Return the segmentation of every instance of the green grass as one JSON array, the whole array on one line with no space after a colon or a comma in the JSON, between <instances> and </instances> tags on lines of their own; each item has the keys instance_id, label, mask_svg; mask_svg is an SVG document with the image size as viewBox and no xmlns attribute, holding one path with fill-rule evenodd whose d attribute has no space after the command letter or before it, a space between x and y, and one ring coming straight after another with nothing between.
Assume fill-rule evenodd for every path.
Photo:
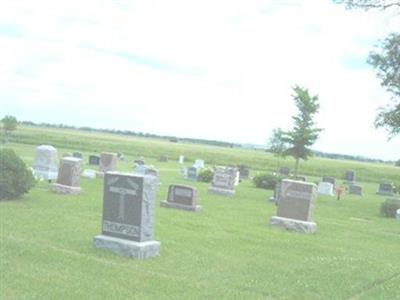
<instances>
[{"instance_id":1,"label":"green grass","mask_svg":"<svg viewBox=\"0 0 400 300\"><path fill-rule=\"evenodd\" d=\"M63 147L58 145L59 153L82 149L86 160L93 150L118 150L126 154L128 163L119 162L118 169L124 171L132 170L132 160L142 153L148 163L158 166L162 184L158 191L156 211L156 237L162 244L161 257L142 261L132 260L95 248L91 239L101 231L102 197L102 179L82 179L83 194L76 196L62 196L50 192L47 182L40 182L28 195L17 201L0 201L0 299L400 299L400 221L379 217L379 207L385 198L374 194L385 172L395 181L399 181L399 169L390 166L318 159L313 159L301 166L310 179L315 180L324 175L315 171L352 168L360 171L368 182L362 182L365 194L363 198L346 195L340 202L331 197L319 197L314 217L319 227L315 235L307 235L283 231L269 226L269 218L276 213L276 207L267 200L273 192L254 188L249 180L240 184L233 199L207 194L208 184L184 181L179 174L178 162L158 163L154 158L165 152L172 156L182 154L192 159L205 158L207 162L215 161L221 164L236 159L247 163L259 171L274 167L274 158L263 152L169 143L155 140L137 139L68 131L58 135L70 141ZM161 208L158 203L166 198L168 184L183 183L197 186L199 193L199 201L205 211L200 214ZM55 144L52 138L58 131L22 129L44 139L31 144L9 144L28 164L32 166L35 146L43 142ZM74 140L79 140L82 147L75 145Z\"/></svg>"}]
</instances>

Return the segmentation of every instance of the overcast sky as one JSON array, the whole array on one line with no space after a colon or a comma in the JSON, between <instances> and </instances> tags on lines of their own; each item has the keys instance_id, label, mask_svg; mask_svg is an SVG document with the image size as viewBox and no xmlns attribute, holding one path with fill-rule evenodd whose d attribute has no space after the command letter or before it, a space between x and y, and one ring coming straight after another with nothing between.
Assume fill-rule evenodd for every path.
<instances>
[{"instance_id":1,"label":"overcast sky","mask_svg":"<svg viewBox=\"0 0 400 300\"><path fill-rule=\"evenodd\" d=\"M400 154L400 137L388 142L386 133L373 127L377 108L390 102L390 97L380 85L374 71L366 62L369 51L390 32L400 28L399 16L378 12L348 11L328 0L209 0L195 1L191 0L145 1L124 0L32 1L6 0L0 2L0 117L7 114L14 115L20 120L120 129L172 135L247 143L265 144L273 128L290 129L291 117L295 112L291 87L298 84L308 88L312 94L319 94L321 107L317 124L325 130L313 148L317 150L387 159L398 159Z\"/></svg>"}]
</instances>

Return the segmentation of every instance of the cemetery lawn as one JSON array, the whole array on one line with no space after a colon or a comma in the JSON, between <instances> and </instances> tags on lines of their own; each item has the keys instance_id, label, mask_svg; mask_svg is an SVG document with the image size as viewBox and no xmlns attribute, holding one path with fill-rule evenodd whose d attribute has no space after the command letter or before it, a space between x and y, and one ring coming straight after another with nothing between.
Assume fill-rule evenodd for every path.
<instances>
[{"instance_id":1,"label":"cemetery lawn","mask_svg":"<svg viewBox=\"0 0 400 300\"><path fill-rule=\"evenodd\" d=\"M223 164L243 162L251 166L251 173L276 169L276 158L260 151L222 148L187 144L174 144L165 141L44 129L20 128L15 133L15 140L6 146L14 149L30 167L33 163L35 147L41 143L52 144L58 149L59 156L65 152L82 151L86 164L89 155L97 151L122 151L128 162L118 162L118 169L122 171L132 170L132 161L140 155L144 156L147 163L155 165L159 171L162 183L159 187L156 208L156 239L162 243L161 256L143 261L133 260L93 247L93 237L101 232L103 181L99 178L92 180L81 178L83 193L78 196L64 196L51 193L48 183L40 182L21 200L0 202L0 299L400 299L400 222L379 216L379 207L386 198L375 194L379 182L385 178L400 183L400 168L382 164L363 163L316 158L300 165L301 171L310 180L318 180L324 175L342 177L346 169L354 169L364 192L364 197L345 195L340 201L328 196L318 196L315 218L318 228L316 234L308 235L284 231L268 226L269 218L276 213L276 206L267 200L272 195L272 191L256 189L250 181L243 181L236 189L236 196L229 198L207 194L208 184L184 180L179 173L178 155L185 155L187 167L197 158L204 158L207 164L214 163ZM159 202L165 200L169 184L186 184L196 186L199 194L199 203L204 211L198 214L159 207ZM159 163L156 158L165 153L172 159L167 163ZM293 167L293 161L286 160L281 163ZM30 136L38 138L34 143Z\"/></svg>"}]
</instances>

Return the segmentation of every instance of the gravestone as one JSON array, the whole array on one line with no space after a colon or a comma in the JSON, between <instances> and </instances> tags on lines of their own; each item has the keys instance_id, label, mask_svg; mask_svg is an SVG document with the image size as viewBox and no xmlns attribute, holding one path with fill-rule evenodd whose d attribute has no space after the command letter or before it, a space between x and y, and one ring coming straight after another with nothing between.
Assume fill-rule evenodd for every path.
<instances>
[{"instance_id":1,"label":"gravestone","mask_svg":"<svg viewBox=\"0 0 400 300\"><path fill-rule=\"evenodd\" d=\"M47 145L41 145L36 148L35 160L33 168L35 176L40 179L49 180L53 180L57 179L58 173L58 159L57 150L53 146Z\"/></svg>"},{"instance_id":2,"label":"gravestone","mask_svg":"<svg viewBox=\"0 0 400 300\"><path fill-rule=\"evenodd\" d=\"M161 155L159 159L160 162L168 162L169 159L167 155Z\"/></svg>"},{"instance_id":3,"label":"gravestone","mask_svg":"<svg viewBox=\"0 0 400 300\"><path fill-rule=\"evenodd\" d=\"M103 215L102 222L102 234L94 237L94 243L97 248L110 250L120 255L124 255L132 258L143 259L159 255L160 251L161 243L154 240L154 213L157 183L154 176L146 176L115 172L107 172L104 178Z\"/></svg>"},{"instance_id":4,"label":"gravestone","mask_svg":"<svg viewBox=\"0 0 400 300\"><path fill-rule=\"evenodd\" d=\"M273 216L270 220L271 225L299 232L308 233L313 233L317 230L317 225L313 220L313 215L316 199L316 192L317 188L314 183L295 181L287 179L283 179L281 184L280 195L280 199L277 211L277 216Z\"/></svg>"},{"instance_id":5,"label":"gravestone","mask_svg":"<svg viewBox=\"0 0 400 300\"><path fill-rule=\"evenodd\" d=\"M168 196L167 200L160 203L161 207L171 208L184 210L196 212L200 212L203 208L197 204L197 192L196 188L190 186L180 185L170 185L169 187Z\"/></svg>"},{"instance_id":6,"label":"gravestone","mask_svg":"<svg viewBox=\"0 0 400 300\"><path fill-rule=\"evenodd\" d=\"M400 220L400 210L399 208L396 212L396 219Z\"/></svg>"},{"instance_id":7,"label":"gravestone","mask_svg":"<svg viewBox=\"0 0 400 300\"><path fill-rule=\"evenodd\" d=\"M281 183L279 182L277 183L276 183L273 196L270 199L270 201L274 202L276 206L277 205L278 205L280 201L281 187Z\"/></svg>"},{"instance_id":8,"label":"gravestone","mask_svg":"<svg viewBox=\"0 0 400 300\"><path fill-rule=\"evenodd\" d=\"M89 165L99 165L100 163L100 157L96 155L90 155L89 158Z\"/></svg>"},{"instance_id":9,"label":"gravestone","mask_svg":"<svg viewBox=\"0 0 400 300\"><path fill-rule=\"evenodd\" d=\"M179 157L179 164L183 164L184 162L184 157L185 156L181 155Z\"/></svg>"},{"instance_id":10,"label":"gravestone","mask_svg":"<svg viewBox=\"0 0 400 300\"><path fill-rule=\"evenodd\" d=\"M234 190L237 171L237 169L236 168L224 167L216 167L214 173L212 182L212 186L208 188L208 192L212 194L214 194L226 196L233 196L235 193L235 188Z\"/></svg>"},{"instance_id":11,"label":"gravestone","mask_svg":"<svg viewBox=\"0 0 400 300\"><path fill-rule=\"evenodd\" d=\"M52 184L51 188L53 192L63 194L76 195L81 192L80 182L80 178L82 169L82 159L74 157L64 157L61 161L57 179L56 183Z\"/></svg>"},{"instance_id":12,"label":"gravestone","mask_svg":"<svg viewBox=\"0 0 400 300\"><path fill-rule=\"evenodd\" d=\"M145 161L142 159L138 159L133 162L137 165L145 165Z\"/></svg>"},{"instance_id":13,"label":"gravestone","mask_svg":"<svg viewBox=\"0 0 400 300\"><path fill-rule=\"evenodd\" d=\"M317 192L318 190L318 194L325 195L333 196L334 194L333 189L334 191L334 187L332 183L328 182L320 182L318 185Z\"/></svg>"},{"instance_id":14,"label":"gravestone","mask_svg":"<svg viewBox=\"0 0 400 300\"><path fill-rule=\"evenodd\" d=\"M63 153L62 157L73 157L73 154L68 152L64 153Z\"/></svg>"},{"instance_id":15,"label":"gravestone","mask_svg":"<svg viewBox=\"0 0 400 300\"><path fill-rule=\"evenodd\" d=\"M345 181L350 182L354 182L355 180L355 172L352 170L347 170L345 174Z\"/></svg>"},{"instance_id":16,"label":"gravestone","mask_svg":"<svg viewBox=\"0 0 400 300\"><path fill-rule=\"evenodd\" d=\"M394 196L394 187L392 183L385 182L380 184L377 192L375 193L379 195L390 196Z\"/></svg>"},{"instance_id":17,"label":"gravestone","mask_svg":"<svg viewBox=\"0 0 400 300\"><path fill-rule=\"evenodd\" d=\"M104 173L117 170L116 169L117 161L117 155L114 153L102 152L104 153L101 153L99 165L99 170L98 175L103 176L104 176Z\"/></svg>"},{"instance_id":18,"label":"gravestone","mask_svg":"<svg viewBox=\"0 0 400 300\"><path fill-rule=\"evenodd\" d=\"M349 194L353 195L357 195L362 196L362 186L354 184L350 185L349 186Z\"/></svg>"},{"instance_id":19,"label":"gravestone","mask_svg":"<svg viewBox=\"0 0 400 300\"><path fill-rule=\"evenodd\" d=\"M81 176L87 178L92 179L96 178L96 171L91 169L86 169L83 171Z\"/></svg>"},{"instance_id":20,"label":"gravestone","mask_svg":"<svg viewBox=\"0 0 400 300\"><path fill-rule=\"evenodd\" d=\"M155 177L157 182L158 182L158 171L152 166L143 165L139 165L135 168L134 173L134 174L143 175L147 175Z\"/></svg>"},{"instance_id":21,"label":"gravestone","mask_svg":"<svg viewBox=\"0 0 400 300\"><path fill-rule=\"evenodd\" d=\"M324 182L328 182L332 184L334 186L336 185L336 181L334 177L328 176L323 176L322 181Z\"/></svg>"},{"instance_id":22,"label":"gravestone","mask_svg":"<svg viewBox=\"0 0 400 300\"><path fill-rule=\"evenodd\" d=\"M73 155L73 157L82 159L83 158L83 154L79 152L74 152Z\"/></svg>"},{"instance_id":23,"label":"gravestone","mask_svg":"<svg viewBox=\"0 0 400 300\"><path fill-rule=\"evenodd\" d=\"M190 180L197 181L198 170L199 169L194 166L187 168L186 175L186 179Z\"/></svg>"},{"instance_id":24,"label":"gravestone","mask_svg":"<svg viewBox=\"0 0 400 300\"><path fill-rule=\"evenodd\" d=\"M234 174L235 178L235 182L234 185L237 186L239 185L240 181L240 174L239 169L238 171L235 167L236 171Z\"/></svg>"},{"instance_id":25,"label":"gravestone","mask_svg":"<svg viewBox=\"0 0 400 300\"><path fill-rule=\"evenodd\" d=\"M244 166L240 166L239 168L240 176L240 180L248 179L249 177L250 172L248 168Z\"/></svg>"},{"instance_id":26,"label":"gravestone","mask_svg":"<svg viewBox=\"0 0 400 300\"><path fill-rule=\"evenodd\" d=\"M194 165L192 165L198 169L200 169L205 168L205 164L204 160L198 159L196 159Z\"/></svg>"},{"instance_id":27,"label":"gravestone","mask_svg":"<svg viewBox=\"0 0 400 300\"><path fill-rule=\"evenodd\" d=\"M290 169L287 167L280 167L278 170L278 174L286 176L290 175Z\"/></svg>"}]
</instances>

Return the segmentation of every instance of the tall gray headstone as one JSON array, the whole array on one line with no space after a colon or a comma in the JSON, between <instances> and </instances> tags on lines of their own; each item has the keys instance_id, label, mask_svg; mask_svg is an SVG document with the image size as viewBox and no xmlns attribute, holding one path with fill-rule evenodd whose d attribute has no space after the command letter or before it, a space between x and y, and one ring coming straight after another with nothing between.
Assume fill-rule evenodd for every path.
<instances>
[{"instance_id":1,"label":"tall gray headstone","mask_svg":"<svg viewBox=\"0 0 400 300\"><path fill-rule=\"evenodd\" d=\"M38 178L46 180L53 180L57 179L58 173L58 159L57 150L53 146L47 145L41 145L36 148L35 162L33 167L34 175Z\"/></svg>"},{"instance_id":2,"label":"tall gray headstone","mask_svg":"<svg viewBox=\"0 0 400 300\"><path fill-rule=\"evenodd\" d=\"M104 153L101 153L99 165L99 174L100 176L104 175L104 173L117 170L116 169L117 161L118 160L117 155L116 153L102 152Z\"/></svg>"},{"instance_id":3,"label":"tall gray headstone","mask_svg":"<svg viewBox=\"0 0 400 300\"><path fill-rule=\"evenodd\" d=\"M75 195L81 192L80 182L80 178L82 170L82 161L80 158L70 157L64 157L61 161L57 179L56 183L53 183L51 187L52 191L62 194L68 194Z\"/></svg>"},{"instance_id":4,"label":"tall gray headstone","mask_svg":"<svg viewBox=\"0 0 400 300\"><path fill-rule=\"evenodd\" d=\"M347 170L345 174L345 181L350 182L354 182L355 180L355 172L352 170Z\"/></svg>"},{"instance_id":5,"label":"tall gray headstone","mask_svg":"<svg viewBox=\"0 0 400 300\"><path fill-rule=\"evenodd\" d=\"M222 167L215 168L212 182L212 186L208 188L208 192L212 194L216 194L226 196L233 196L235 193L235 183L237 175L237 168Z\"/></svg>"},{"instance_id":6,"label":"tall gray headstone","mask_svg":"<svg viewBox=\"0 0 400 300\"><path fill-rule=\"evenodd\" d=\"M102 234L95 237L94 242L96 247L110 250L118 254L128 256L132 258L143 259L159 255L160 251L161 243L154 239L154 214L157 183L154 176L146 176L114 172L105 173L104 184L103 212L102 227Z\"/></svg>"},{"instance_id":7,"label":"tall gray headstone","mask_svg":"<svg viewBox=\"0 0 400 300\"><path fill-rule=\"evenodd\" d=\"M168 196L167 200L160 202L161 207L171 208L184 210L196 212L200 212L203 208L197 204L197 191L195 187L188 186L184 185L170 185L169 187Z\"/></svg>"},{"instance_id":8,"label":"tall gray headstone","mask_svg":"<svg viewBox=\"0 0 400 300\"><path fill-rule=\"evenodd\" d=\"M197 168L198 167L192 166L188 168L187 167L186 175L186 179L190 180L197 181L197 177L199 169Z\"/></svg>"},{"instance_id":9,"label":"tall gray headstone","mask_svg":"<svg viewBox=\"0 0 400 300\"><path fill-rule=\"evenodd\" d=\"M313 233L316 231L317 225L313 220L313 215L316 199L316 192L317 188L314 183L295 181L286 179L282 181L280 201L278 205L277 216L273 216L270 221L270 224L274 226L282 227L288 230L292 230L305 233Z\"/></svg>"}]
</instances>

